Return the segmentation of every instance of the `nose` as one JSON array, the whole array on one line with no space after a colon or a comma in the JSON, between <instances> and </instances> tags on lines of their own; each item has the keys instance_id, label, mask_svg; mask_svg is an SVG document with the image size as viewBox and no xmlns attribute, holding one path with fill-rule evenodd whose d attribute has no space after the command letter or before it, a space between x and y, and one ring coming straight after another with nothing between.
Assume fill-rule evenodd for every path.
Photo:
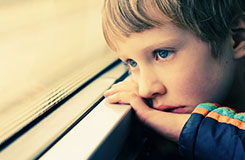
<instances>
[{"instance_id":1,"label":"nose","mask_svg":"<svg viewBox=\"0 0 245 160\"><path fill-rule=\"evenodd\" d=\"M141 72L140 74L138 86L139 88L139 95L144 98L153 98L158 95L162 95L166 93L166 89L164 85L159 77L157 73L152 72L152 70L148 70L148 71Z\"/></svg>"}]
</instances>

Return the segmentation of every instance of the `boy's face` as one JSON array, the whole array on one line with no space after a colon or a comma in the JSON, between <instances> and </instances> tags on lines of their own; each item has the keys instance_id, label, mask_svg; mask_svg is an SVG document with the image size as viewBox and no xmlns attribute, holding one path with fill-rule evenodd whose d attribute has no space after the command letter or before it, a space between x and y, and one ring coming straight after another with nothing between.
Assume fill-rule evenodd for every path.
<instances>
[{"instance_id":1,"label":"boy's face","mask_svg":"<svg viewBox=\"0 0 245 160\"><path fill-rule=\"evenodd\" d=\"M133 79L138 85L138 95L144 98L152 99L153 107L160 110L169 110L176 113L191 113L198 103L209 102L221 103L230 88L232 81L234 65L232 50L229 45L224 45L224 48L221 48L223 55L220 60L214 58L211 54L211 50L208 44L202 41L191 33L185 30L179 28L172 24L166 24L160 28L156 28L144 31L145 32L131 34L130 37L126 38L121 41L117 41L117 52L120 58L130 66Z\"/></svg>"}]
</instances>

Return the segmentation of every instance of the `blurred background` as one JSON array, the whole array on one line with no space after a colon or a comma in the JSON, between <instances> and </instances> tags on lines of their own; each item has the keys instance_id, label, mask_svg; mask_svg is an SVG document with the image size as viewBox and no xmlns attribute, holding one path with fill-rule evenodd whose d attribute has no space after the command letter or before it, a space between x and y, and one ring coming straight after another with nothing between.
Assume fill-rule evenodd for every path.
<instances>
[{"instance_id":1,"label":"blurred background","mask_svg":"<svg viewBox=\"0 0 245 160\"><path fill-rule=\"evenodd\" d=\"M64 98L87 80L93 76L110 63L115 60L115 56L108 49L103 38L101 27L101 18L100 16L103 0L12 0L0 0L0 100L0 141L1 143L10 136Z\"/></svg>"}]
</instances>

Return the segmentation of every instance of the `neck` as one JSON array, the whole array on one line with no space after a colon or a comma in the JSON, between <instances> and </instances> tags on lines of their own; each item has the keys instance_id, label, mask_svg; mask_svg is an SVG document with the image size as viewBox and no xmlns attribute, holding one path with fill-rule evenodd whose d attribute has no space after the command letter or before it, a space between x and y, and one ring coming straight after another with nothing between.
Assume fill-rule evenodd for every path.
<instances>
[{"instance_id":1,"label":"neck","mask_svg":"<svg viewBox=\"0 0 245 160\"><path fill-rule=\"evenodd\" d=\"M223 105L228 106L235 109L239 112L245 112L245 57L237 62L236 72L235 73L235 77L231 91L228 95Z\"/></svg>"}]
</instances>

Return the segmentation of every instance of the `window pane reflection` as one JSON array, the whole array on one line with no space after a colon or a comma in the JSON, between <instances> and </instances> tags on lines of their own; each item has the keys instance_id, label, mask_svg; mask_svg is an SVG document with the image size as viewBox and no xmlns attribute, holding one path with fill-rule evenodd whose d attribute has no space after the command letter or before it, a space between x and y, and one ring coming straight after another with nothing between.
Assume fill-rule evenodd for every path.
<instances>
[{"instance_id":1,"label":"window pane reflection","mask_svg":"<svg viewBox=\"0 0 245 160\"><path fill-rule=\"evenodd\" d=\"M103 68L115 60L115 56L109 52L104 41L101 29L100 16L102 0L24 0L20 1L12 0L4 2L0 0L0 72L1 76L0 85L0 142L2 142L47 110L73 91L85 81L90 78Z\"/></svg>"}]
</instances>

